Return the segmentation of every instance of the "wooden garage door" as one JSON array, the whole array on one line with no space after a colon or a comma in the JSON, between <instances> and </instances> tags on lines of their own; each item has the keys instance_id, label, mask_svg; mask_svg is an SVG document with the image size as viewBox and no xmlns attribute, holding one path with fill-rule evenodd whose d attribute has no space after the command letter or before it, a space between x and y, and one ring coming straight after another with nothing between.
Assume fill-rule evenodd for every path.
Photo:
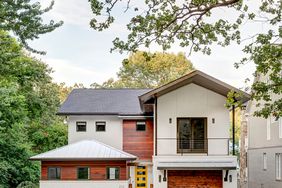
<instances>
[{"instance_id":1,"label":"wooden garage door","mask_svg":"<svg viewBox=\"0 0 282 188\"><path fill-rule=\"evenodd\" d=\"M175 170L169 170L168 173L168 188L222 188L222 171L212 171L214 170L206 171L199 171L201 170L195 171Z\"/></svg>"}]
</instances>

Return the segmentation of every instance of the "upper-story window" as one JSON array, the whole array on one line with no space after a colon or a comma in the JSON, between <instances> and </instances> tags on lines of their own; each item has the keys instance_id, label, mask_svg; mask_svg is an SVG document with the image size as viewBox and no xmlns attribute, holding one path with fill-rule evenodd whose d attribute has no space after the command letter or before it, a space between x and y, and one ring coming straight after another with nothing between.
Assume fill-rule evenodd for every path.
<instances>
[{"instance_id":1,"label":"upper-story window","mask_svg":"<svg viewBox=\"0 0 282 188\"><path fill-rule=\"evenodd\" d=\"M48 180L56 180L61 179L61 168L59 167L48 167Z\"/></svg>"},{"instance_id":2,"label":"upper-story window","mask_svg":"<svg viewBox=\"0 0 282 188\"><path fill-rule=\"evenodd\" d=\"M180 153L206 153L207 151L207 119L205 118L178 118L177 121L177 152Z\"/></svg>"},{"instance_id":3,"label":"upper-story window","mask_svg":"<svg viewBox=\"0 0 282 188\"><path fill-rule=\"evenodd\" d=\"M266 137L267 135L267 140L270 140L271 138L271 121L269 117L266 121L267 121L266 130L266 135L267 133Z\"/></svg>"},{"instance_id":4,"label":"upper-story window","mask_svg":"<svg viewBox=\"0 0 282 188\"><path fill-rule=\"evenodd\" d=\"M282 118L281 116L278 120L279 124L279 138L282 138Z\"/></svg>"},{"instance_id":5,"label":"upper-story window","mask_svg":"<svg viewBox=\"0 0 282 188\"><path fill-rule=\"evenodd\" d=\"M146 122L144 121L137 121L136 124L136 130L139 131L146 131Z\"/></svg>"},{"instance_id":6,"label":"upper-story window","mask_svg":"<svg viewBox=\"0 0 282 188\"><path fill-rule=\"evenodd\" d=\"M106 122L102 121L98 121L100 122L96 122L96 132L105 132L106 130Z\"/></svg>"},{"instance_id":7,"label":"upper-story window","mask_svg":"<svg viewBox=\"0 0 282 188\"><path fill-rule=\"evenodd\" d=\"M79 132L86 132L86 127L87 123L84 121L82 122L81 120L80 122L76 122L76 131Z\"/></svg>"}]
</instances>

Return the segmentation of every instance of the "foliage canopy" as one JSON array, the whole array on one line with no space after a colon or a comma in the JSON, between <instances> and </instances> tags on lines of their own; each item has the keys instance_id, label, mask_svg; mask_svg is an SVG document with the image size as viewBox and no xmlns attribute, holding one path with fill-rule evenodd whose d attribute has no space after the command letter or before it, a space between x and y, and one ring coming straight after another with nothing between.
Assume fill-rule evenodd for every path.
<instances>
[{"instance_id":1,"label":"foliage canopy","mask_svg":"<svg viewBox=\"0 0 282 188\"><path fill-rule=\"evenodd\" d=\"M192 64L185 56L185 54L181 53L176 54L170 53L160 53L162 52L151 53L140 51L130 54L128 58L122 61L122 66L117 74L118 78L116 82L112 77L101 85L94 83L91 86L95 88L154 88L160 86L178 78L188 73L194 69Z\"/></svg>"},{"instance_id":2,"label":"foliage canopy","mask_svg":"<svg viewBox=\"0 0 282 188\"><path fill-rule=\"evenodd\" d=\"M229 46L232 42L239 44L242 42L241 35L241 29L243 24L247 22L262 22L267 30L263 31L256 30L251 36L248 44L246 44L243 50L245 56L235 66L237 67L248 62L253 62L256 67L255 76L265 75L270 72L271 84L262 82L257 80L252 86L252 98L257 101L264 100L261 111L257 111L255 115L259 116L268 117L269 115L282 116L282 98L275 101L269 100L271 94L282 95L281 63L282 59L282 46L281 42L282 32L281 21L282 1L278 0L266 0L254 1L258 4L258 8L248 6L248 1L244 0L186 0L182 1L170 0L145 0L137 4L129 0L90 0L91 6L94 16L90 23L91 27L96 30L102 31L110 27L115 21L117 17L113 16L116 11L121 11L131 17L127 27L129 34L125 40L116 37L113 42L114 46L111 50L128 51L135 51L142 46L148 47L152 44L158 44L165 50L171 48L174 43L187 48L189 52L195 51L199 51L205 54L211 54L211 45ZM224 8L228 11L233 11L236 18L232 20L229 16L217 18L214 14L217 10ZM119 5L125 5L125 10L118 9Z\"/></svg>"}]
</instances>

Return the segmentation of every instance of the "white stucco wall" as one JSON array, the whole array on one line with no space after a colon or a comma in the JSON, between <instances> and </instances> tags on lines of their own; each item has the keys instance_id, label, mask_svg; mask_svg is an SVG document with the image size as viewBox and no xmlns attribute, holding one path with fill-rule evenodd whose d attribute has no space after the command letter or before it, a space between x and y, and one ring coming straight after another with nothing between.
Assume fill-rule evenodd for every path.
<instances>
[{"instance_id":1,"label":"white stucco wall","mask_svg":"<svg viewBox=\"0 0 282 188\"><path fill-rule=\"evenodd\" d=\"M122 149L122 138L123 134L122 127L122 119L121 119L116 116L99 116L89 115L87 116L69 116L68 119L68 142L69 144L82 140L91 139L95 139L99 141L114 147L118 149ZM77 132L76 129L76 122L79 121L86 121L87 125L86 132ZM97 121L105 121L106 123L106 131L104 132L96 132L96 126L95 122Z\"/></svg>"},{"instance_id":2,"label":"white stucco wall","mask_svg":"<svg viewBox=\"0 0 282 188\"><path fill-rule=\"evenodd\" d=\"M229 116L229 111L224 106L226 98L223 96L195 84L189 84L163 95L158 98L157 111L157 138L158 136L157 145L157 149L158 155L176 155L177 146L176 142L177 134L177 117L207 117L207 128L208 148L208 154L215 155L226 155L228 150L229 127L230 123ZM169 118L172 118L172 124L169 123ZM216 119L215 120L215 124L212 123L212 118ZM172 138L169 140L160 138Z\"/></svg>"},{"instance_id":3,"label":"white stucco wall","mask_svg":"<svg viewBox=\"0 0 282 188\"><path fill-rule=\"evenodd\" d=\"M40 188L128 188L128 180L116 181L90 181L92 180L86 181L52 181L48 180L44 181L41 180L40 183Z\"/></svg>"}]
</instances>

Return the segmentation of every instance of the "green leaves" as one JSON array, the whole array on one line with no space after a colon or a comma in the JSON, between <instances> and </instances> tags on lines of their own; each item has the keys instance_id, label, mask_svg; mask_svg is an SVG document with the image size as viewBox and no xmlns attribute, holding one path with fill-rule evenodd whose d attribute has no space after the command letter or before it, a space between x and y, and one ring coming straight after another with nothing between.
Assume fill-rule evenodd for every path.
<instances>
[{"instance_id":1,"label":"green leaves","mask_svg":"<svg viewBox=\"0 0 282 188\"><path fill-rule=\"evenodd\" d=\"M51 70L43 63L38 60L27 55L19 44L4 31L0 30L0 149L0 183L1 187L17 187L21 182L28 181L38 184L40 171L38 163L32 162L29 159L30 156L66 144L67 138L66 127L62 122L55 114L59 105L59 87L53 83L49 74Z\"/></svg>"},{"instance_id":2,"label":"green leaves","mask_svg":"<svg viewBox=\"0 0 282 188\"><path fill-rule=\"evenodd\" d=\"M240 0L226 0L222 1L214 0L196 0L179 2L174 0L145 0L141 8L143 12L137 12L131 16L131 21L127 24L127 28L130 32L125 41L117 37L113 42L114 47L110 51L117 50L121 53L125 51L135 52L141 47L148 47L152 44L156 44L160 46L165 50L171 48L172 44L176 43L183 47L187 47L187 52L201 52L208 55L212 54L211 45L229 46L232 42L240 43L248 41L243 50L245 56L238 62L234 64L236 68L246 63L250 62L255 64L257 68L254 74L259 77L261 75L268 75L273 84L272 85L266 84L267 87L262 87L260 83L254 83L252 89L252 100L266 100L266 110L261 105L262 111L255 114L261 116L268 116L272 114L277 114L281 116L280 100L273 99L269 102L267 95L281 95L281 77L279 73L281 69L282 55L281 43L282 31L281 23L282 1L278 0L264 0L260 1L259 7L254 7L250 1ZM101 5L93 9L94 18L100 15L103 11L108 13L108 18L116 5L122 2L131 4L130 0L121 1L109 0L90 0L91 3ZM251 39L241 39L241 26L249 22L253 22L262 23L265 31L256 29L253 34L249 34ZM214 17L214 11L222 8L226 8L224 10L234 12L235 19L226 17ZM113 22L102 25L103 21L99 20L103 29L108 28ZM92 27L97 30L101 28Z\"/></svg>"},{"instance_id":3,"label":"green leaves","mask_svg":"<svg viewBox=\"0 0 282 188\"><path fill-rule=\"evenodd\" d=\"M27 41L36 39L42 34L50 32L54 30L63 24L63 21L55 23L52 19L48 24L43 23L41 16L45 13L51 10L54 4L53 0L48 7L44 9L42 9L39 2L33 3L29 0L22 0L18 1L12 0L1 0L0 9L0 30L11 32L16 36L24 47L29 50L36 53L44 54L45 52L35 50L28 45Z\"/></svg>"},{"instance_id":4,"label":"green leaves","mask_svg":"<svg viewBox=\"0 0 282 188\"><path fill-rule=\"evenodd\" d=\"M136 52L131 54L128 59L123 60L121 69L117 74L119 80L110 79L105 82L101 85L95 83L91 85L91 87L100 88L154 88L167 83L178 78L183 75L188 73L194 69L192 63L187 59L183 53L176 54L168 53L159 53L161 52L153 53L149 53L141 51Z\"/></svg>"}]
</instances>

